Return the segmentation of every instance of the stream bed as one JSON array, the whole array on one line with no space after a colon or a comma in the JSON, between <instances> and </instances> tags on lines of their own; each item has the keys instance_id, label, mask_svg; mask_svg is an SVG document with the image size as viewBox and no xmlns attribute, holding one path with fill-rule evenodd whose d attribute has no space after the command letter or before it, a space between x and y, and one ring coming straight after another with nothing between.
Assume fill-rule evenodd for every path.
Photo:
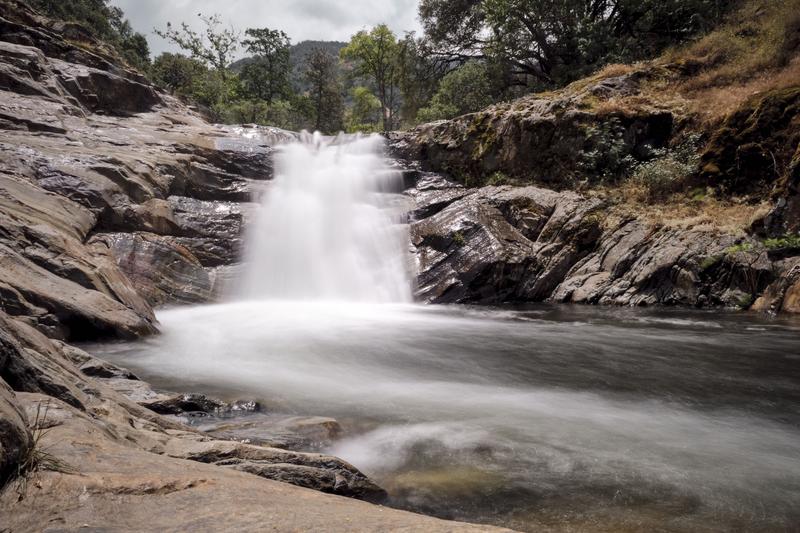
<instances>
[{"instance_id":1,"label":"stream bed","mask_svg":"<svg viewBox=\"0 0 800 533\"><path fill-rule=\"evenodd\" d=\"M162 334L139 342L91 346L94 355L129 368L158 387L181 392L202 392L228 399L257 398L272 412L335 417L345 432L327 451L349 461L389 491L391 506L452 519L505 526L524 531L797 531L800 526L800 320L734 313L554 306L488 308L306 301L231 303L160 311Z\"/></svg>"}]
</instances>

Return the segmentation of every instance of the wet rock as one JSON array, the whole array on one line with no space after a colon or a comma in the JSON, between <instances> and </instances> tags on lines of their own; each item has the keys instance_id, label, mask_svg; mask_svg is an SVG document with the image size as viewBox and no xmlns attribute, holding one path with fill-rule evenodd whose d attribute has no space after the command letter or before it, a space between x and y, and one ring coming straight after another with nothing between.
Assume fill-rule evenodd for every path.
<instances>
[{"instance_id":1,"label":"wet rock","mask_svg":"<svg viewBox=\"0 0 800 533\"><path fill-rule=\"evenodd\" d=\"M92 238L92 243L101 243L107 247L116 259L118 265L150 305L157 306L169 303L196 303L208 301L212 296L212 288L208 273L192 253L172 238L146 233L116 233L114 234L99 234Z\"/></svg>"},{"instance_id":2,"label":"wet rock","mask_svg":"<svg viewBox=\"0 0 800 533\"><path fill-rule=\"evenodd\" d=\"M634 218L608 220L601 201L566 192L561 193L533 187L486 187L477 189L449 188L458 193L452 201L443 201L441 195L412 190L408 194L417 201L415 212L422 218L412 223L411 234L418 265L418 296L426 301L484 303L549 301L622 305L681 305L686 306L748 308L774 280L785 280L774 289L781 299L757 306L782 309L783 295L792 283L787 269L770 259L770 254L756 238L743 239L718 231L663 228ZM447 191L446 182L439 181L433 191ZM435 204L428 212L427 201Z\"/></svg>"},{"instance_id":3,"label":"wet rock","mask_svg":"<svg viewBox=\"0 0 800 533\"><path fill-rule=\"evenodd\" d=\"M464 197L432 216L414 223L411 228L412 242L415 247L419 266L418 296L428 301L443 303L497 303L515 301L535 301L547 298L570 268L590 251L599 235L598 220L590 214L599 207L599 202L592 200L583 201L572 193L561 193L535 188L488 187Z\"/></svg>"},{"instance_id":4,"label":"wet rock","mask_svg":"<svg viewBox=\"0 0 800 533\"><path fill-rule=\"evenodd\" d=\"M341 435L342 429L338 422L333 418L295 416L267 413L257 413L244 416L204 418L196 425L197 429L218 438L277 448L301 450L320 450L330 445Z\"/></svg>"},{"instance_id":5,"label":"wet rock","mask_svg":"<svg viewBox=\"0 0 800 533\"><path fill-rule=\"evenodd\" d=\"M218 465L263 477L325 492L377 502L383 501L386 497L385 491L376 485L353 466L335 457L318 454L291 452L283 450L255 446L228 441L173 439L166 444L165 454L174 457Z\"/></svg>"},{"instance_id":6,"label":"wet rock","mask_svg":"<svg viewBox=\"0 0 800 533\"><path fill-rule=\"evenodd\" d=\"M222 410L226 408L226 404L219 400L200 394L182 394L168 395L162 394L159 398L145 401L139 403L143 406L159 414L166 415L176 415L195 412L210 413Z\"/></svg>"}]
</instances>

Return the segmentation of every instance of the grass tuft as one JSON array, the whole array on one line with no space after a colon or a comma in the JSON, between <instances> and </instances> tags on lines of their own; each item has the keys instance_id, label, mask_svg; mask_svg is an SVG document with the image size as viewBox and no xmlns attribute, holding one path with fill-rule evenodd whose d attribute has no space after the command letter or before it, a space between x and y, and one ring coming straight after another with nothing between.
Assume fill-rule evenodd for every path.
<instances>
[{"instance_id":1,"label":"grass tuft","mask_svg":"<svg viewBox=\"0 0 800 533\"><path fill-rule=\"evenodd\" d=\"M33 436L32 443L27 452L18 465L17 472L16 490L19 501L23 500L28 493L29 483L33 481L38 484L36 477L39 472L50 471L68 474L76 474L77 470L64 461L47 451L42 442L48 431L46 427L50 405L49 401L43 406L41 402L37 404L36 416L30 428Z\"/></svg>"}]
</instances>

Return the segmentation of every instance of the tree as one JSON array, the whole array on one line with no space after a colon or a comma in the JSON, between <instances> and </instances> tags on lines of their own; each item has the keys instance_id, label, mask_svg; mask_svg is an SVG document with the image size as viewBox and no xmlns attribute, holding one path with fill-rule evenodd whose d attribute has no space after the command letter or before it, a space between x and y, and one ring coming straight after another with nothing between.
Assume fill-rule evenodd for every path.
<instances>
[{"instance_id":1,"label":"tree","mask_svg":"<svg viewBox=\"0 0 800 533\"><path fill-rule=\"evenodd\" d=\"M153 30L156 34L165 39L172 42L189 53L191 57L215 69L224 80L228 77L227 69L231 62L233 55L238 48L239 38L237 32L232 29L219 29L221 22L218 14L208 17L198 14L206 27L202 34L192 30L186 22L181 23L181 29L175 29L168 21L166 30Z\"/></svg>"},{"instance_id":2,"label":"tree","mask_svg":"<svg viewBox=\"0 0 800 533\"><path fill-rule=\"evenodd\" d=\"M420 109L418 119L423 122L451 118L464 114L477 111L491 104L493 100L491 81L489 77L489 71L485 63L478 61L470 61L459 68L448 73L442 80L436 93L427 107Z\"/></svg>"},{"instance_id":3,"label":"tree","mask_svg":"<svg viewBox=\"0 0 800 533\"><path fill-rule=\"evenodd\" d=\"M263 29L249 29L245 32L248 38L242 43L252 56L251 61L246 64L240 76L245 90L250 97L260 99L270 103L277 98L286 97L290 91L290 82L289 78L291 70L290 59L290 39L283 31Z\"/></svg>"},{"instance_id":4,"label":"tree","mask_svg":"<svg viewBox=\"0 0 800 533\"><path fill-rule=\"evenodd\" d=\"M327 133L334 133L340 131L343 126L343 102L341 85L338 80L337 59L323 48L315 48L306 56L304 77L310 86L310 97L314 105L314 129Z\"/></svg>"},{"instance_id":5,"label":"tree","mask_svg":"<svg viewBox=\"0 0 800 533\"><path fill-rule=\"evenodd\" d=\"M436 90L441 79L446 71L447 66L442 61L436 61L431 55L424 42L416 37L412 31L399 41L399 62L398 83L402 98L401 113L402 122L406 125L415 125L418 113L421 108L428 104Z\"/></svg>"},{"instance_id":6,"label":"tree","mask_svg":"<svg viewBox=\"0 0 800 533\"><path fill-rule=\"evenodd\" d=\"M130 23L124 17L124 13L117 7L108 5L108 0L27 0L33 7L51 18L75 22L83 26L97 38L113 46L130 65L144 71L148 67L150 60L150 50L145 36L132 30Z\"/></svg>"},{"instance_id":7,"label":"tree","mask_svg":"<svg viewBox=\"0 0 800 533\"><path fill-rule=\"evenodd\" d=\"M355 61L355 73L368 79L374 84L382 109L384 131L392 130L396 104L397 90L396 86L399 69L399 48L396 37L384 23L375 27L370 31L361 31L353 36L349 44L341 50L341 57L346 60Z\"/></svg>"},{"instance_id":8,"label":"tree","mask_svg":"<svg viewBox=\"0 0 800 533\"><path fill-rule=\"evenodd\" d=\"M446 60L464 62L471 59L500 59L511 67L518 83L526 83L530 79L544 86L561 85L584 75L610 61L631 61L651 56L667 46L685 40L698 32L707 30L717 22L734 0L421 0L420 15L426 35L438 55Z\"/></svg>"},{"instance_id":9,"label":"tree","mask_svg":"<svg viewBox=\"0 0 800 533\"><path fill-rule=\"evenodd\" d=\"M382 117L380 100L366 87L356 87L351 92L353 103L347 115L346 124L347 131L352 133L359 132L375 132L377 129Z\"/></svg>"},{"instance_id":10,"label":"tree","mask_svg":"<svg viewBox=\"0 0 800 533\"><path fill-rule=\"evenodd\" d=\"M199 61L180 54L162 53L153 62L150 72L153 82L162 88L179 95L190 96L194 85L199 79L207 74L207 68Z\"/></svg>"}]
</instances>

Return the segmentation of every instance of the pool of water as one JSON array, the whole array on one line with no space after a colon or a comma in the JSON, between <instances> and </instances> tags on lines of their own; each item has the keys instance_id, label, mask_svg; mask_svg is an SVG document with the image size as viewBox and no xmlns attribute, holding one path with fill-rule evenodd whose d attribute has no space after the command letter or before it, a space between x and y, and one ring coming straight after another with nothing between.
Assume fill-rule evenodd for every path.
<instances>
[{"instance_id":1,"label":"pool of water","mask_svg":"<svg viewBox=\"0 0 800 533\"><path fill-rule=\"evenodd\" d=\"M351 462L390 491L390 505L447 518L505 526L525 531L796 531L800 526L800 321L745 314L557 306L503 309L311 302L245 302L160 311L163 334L140 342L90 346L95 355L130 368L155 385L172 390L212 393L230 399L257 397L272 411L338 417L347 431L328 451Z\"/></svg>"}]
</instances>

